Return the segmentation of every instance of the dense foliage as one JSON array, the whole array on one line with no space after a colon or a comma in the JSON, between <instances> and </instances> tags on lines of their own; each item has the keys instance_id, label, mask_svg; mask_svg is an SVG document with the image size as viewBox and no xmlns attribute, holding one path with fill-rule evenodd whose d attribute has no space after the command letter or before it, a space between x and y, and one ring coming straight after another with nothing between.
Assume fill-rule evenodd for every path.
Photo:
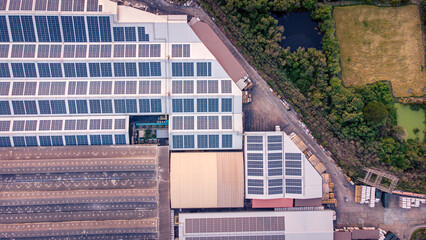
<instances>
[{"instance_id":1,"label":"dense foliage","mask_svg":"<svg viewBox=\"0 0 426 240\"><path fill-rule=\"evenodd\" d=\"M318 4L315 0L224 0L217 1L204 0L204 5L222 24L241 49L264 74L270 85L288 100L303 117L303 119L313 132L315 137L331 150L339 160L339 164L346 169L348 174L352 176L359 176L363 166L381 166L395 173L405 173L398 176L409 176L411 187L405 183L409 179L402 179L401 186L408 190L425 191L425 180L422 172L426 167L424 143L412 140L407 141L403 140L404 133L396 126L396 112L389 85L382 82L355 88L345 88L342 84L340 78L340 58L338 42L335 33L335 28L331 6ZM270 14L290 12L295 10L306 10L311 11L311 17L319 22L319 30L323 33L322 50L300 48L293 52L283 48L278 44L282 39L283 27L277 27L277 21Z\"/></svg>"}]
</instances>

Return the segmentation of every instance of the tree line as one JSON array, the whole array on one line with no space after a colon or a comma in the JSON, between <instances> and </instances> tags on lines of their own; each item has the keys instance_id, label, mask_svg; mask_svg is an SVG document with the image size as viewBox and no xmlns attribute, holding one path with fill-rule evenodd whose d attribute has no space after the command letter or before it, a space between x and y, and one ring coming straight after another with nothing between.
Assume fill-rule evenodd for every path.
<instances>
[{"instance_id":1,"label":"tree line","mask_svg":"<svg viewBox=\"0 0 426 240\"><path fill-rule=\"evenodd\" d=\"M418 140L404 140L404 130L397 126L396 113L390 87L387 83L379 82L367 86L346 88L342 85L339 47L335 32L335 24L332 14L332 6L320 4L315 0L201 0L203 7L220 22L225 31L264 76L265 80L279 93L286 98L300 114L317 139L337 157L339 165L345 169L348 175L356 178L361 175L362 166L372 166L385 168L401 177L400 188L413 191L425 191L426 182L423 171L426 167L425 152L425 143ZM309 11L312 18L319 23L319 29L323 35L322 50L299 48L293 52L280 46L285 31L271 15L280 14L294 11Z\"/></svg>"}]
</instances>

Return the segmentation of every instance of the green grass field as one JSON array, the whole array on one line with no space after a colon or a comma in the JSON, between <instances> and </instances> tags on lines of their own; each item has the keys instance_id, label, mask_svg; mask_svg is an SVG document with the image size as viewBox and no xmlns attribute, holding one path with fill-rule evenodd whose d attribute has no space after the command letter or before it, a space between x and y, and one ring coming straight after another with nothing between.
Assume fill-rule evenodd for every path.
<instances>
[{"instance_id":1,"label":"green grass field","mask_svg":"<svg viewBox=\"0 0 426 240\"><path fill-rule=\"evenodd\" d=\"M346 86L359 86L385 80L391 82L394 96L400 97L415 96L421 96L426 85L425 63L421 29L420 14L418 6L413 5L401 7L380 7L362 5L358 6L335 7L333 12L336 23L336 32L341 53L342 74L343 82Z\"/></svg>"},{"instance_id":2,"label":"green grass field","mask_svg":"<svg viewBox=\"0 0 426 240\"><path fill-rule=\"evenodd\" d=\"M414 139L419 136L420 141L423 141L424 137L425 123L424 124L425 118L425 113L423 109L421 109L417 111L412 110L409 106L397 103L395 106L397 110L397 117L398 125L403 127L407 132L408 136L408 138L413 139ZM418 132L416 135L413 130L416 128L420 130Z\"/></svg>"}]
</instances>

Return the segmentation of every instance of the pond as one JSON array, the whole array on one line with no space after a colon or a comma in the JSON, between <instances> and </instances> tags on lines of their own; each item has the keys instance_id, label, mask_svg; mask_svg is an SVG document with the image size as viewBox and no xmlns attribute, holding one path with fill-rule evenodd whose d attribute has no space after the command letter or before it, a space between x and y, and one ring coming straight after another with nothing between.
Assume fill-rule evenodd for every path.
<instances>
[{"instance_id":1,"label":"pond","mask_svg":"<svg viewBox=\"0 0 426 240\"><path fill-rule=\"evenodd\" d=\"M298 47L309 48L321 49L321 40L322 36L320 32L315 29L318 27L318 23L312 20L308 12L301 12L299 13L292 13L286 14L279 16L274 15L273 17L278 20L278 26L284 26L284 34L285 38L280 45L285 48L290 47L290 51L295 51Z\"/></svg>"},{"instance_id":2,"label":"pond","mask_svg":"<svg viewBox=\"0 0 426 240\"><path fill-rule=\"evenodd\" d=\"M408 136L408 138L413 139L414 139L419 136L420 141L423 141L424 137L425 123L424 124L425 118L425 113L423 109L416 111L413 110L407 105L396 103L395 106L397 110L397 117L398 125L403 127L407 132ZM420 130L418 132L416 135L413 130L416 128Z\"/></svg>"}]
</instances>

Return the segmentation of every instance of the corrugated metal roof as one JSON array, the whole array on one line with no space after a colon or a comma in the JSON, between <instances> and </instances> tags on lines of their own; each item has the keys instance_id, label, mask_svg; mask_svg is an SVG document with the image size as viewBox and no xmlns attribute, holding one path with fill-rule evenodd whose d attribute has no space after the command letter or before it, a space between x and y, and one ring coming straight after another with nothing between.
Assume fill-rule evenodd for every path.
<instances>
[{"instance_id":1,"label":"corrugated metal roof","mask_svg":"<svg viewBox=\"0 0 426 240\"><path fill-rule=\"evenodd\" d=\"M208 24L198 21L191 20L190 25L191 27L202 42L209 50L214 56L230 77L236 83L247 74L247 73L228 49L222 41Z\"/></svg>"},{"instance_id":2,"label":"corrugated metal roof","mask_svg":"<svg viewBox=\"0 0 426 240\"><path fill-rule=\"evenodd\" d=\"M347 231L349 232L334 232L334 240L351 240L351 232Z\"/></svg>"},{"instance_id":3,"label":"corrugated metal roof","mask_svg":"<svg viewBox=\"0 0 426 240\"><path fill-rule=\"evenodd\" d=\"M310 207L321 206L322 204L322 198L315 198L311 199L295 199L294 207L305 207L309 206Z\"/></svg>"},{"instance_id":4,"label":"corrugated metal roof","mask_svg":"<svg viewBox=\"0 0 426 240\"><path fill-rule=\"evenodd\" d=\"M177 153L173 152L171 156L170 184L171 188L171 208L215 208L238 207L243 207L244 199L244 179L243 156L242 152L183 152Z\"/></svg>"},{"instance_id":5,"label":"corrugated metal roof","mask_svg":"<svg viewBox=\"0 0 426 240\"><path fill-rule=\"evenodd\" d=\"M379 232L380 231L376 229L372 230L366 229L362 229L364 230L353 230L352 233L352 239L379 239L380 235Z\"/></svg>"},{"instance_id":6,"label":"corrugated metal roof","mask_svg":"<svg viewBox=\"0 0 426 240\"><path fill-rule=\"evenodd\" d=\"M252 208L282 208L293 207L293 199L291 198L282 198L278 199L253 199L252 202Z\"/></svg>"}]
</instances>

